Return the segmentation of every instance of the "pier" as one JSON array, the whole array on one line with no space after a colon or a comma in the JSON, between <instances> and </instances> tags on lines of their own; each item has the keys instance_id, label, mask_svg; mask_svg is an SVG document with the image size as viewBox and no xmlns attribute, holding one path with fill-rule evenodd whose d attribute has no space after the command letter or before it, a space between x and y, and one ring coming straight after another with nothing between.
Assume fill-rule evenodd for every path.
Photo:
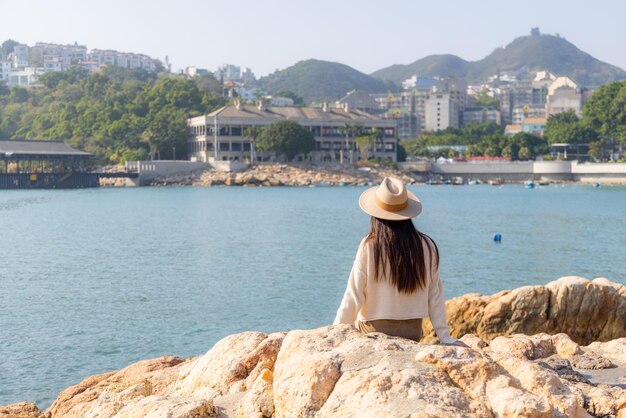
<instances>
[{"instance_id":1,"label":"pier","mask_svg":"<svg viewBox=\"0 0 626 418\"><path fill-rule=\"evenodd\" d=\"M100 187L100 178L121 177L136 178L138 173L96 173L93 169L96 158L95 154L84 152L73 148L61 141L27 140L0 140L0 189L67 189Z\"/></svg>"}]
</instances>

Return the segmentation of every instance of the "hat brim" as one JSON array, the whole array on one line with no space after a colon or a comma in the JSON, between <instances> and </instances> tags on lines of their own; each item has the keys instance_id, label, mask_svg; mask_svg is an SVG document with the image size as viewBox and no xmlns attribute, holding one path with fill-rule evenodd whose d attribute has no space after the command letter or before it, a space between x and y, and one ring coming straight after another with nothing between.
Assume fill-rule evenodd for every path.
<instances>
[{"instance_id":1,"label":"hat brim","mask_svg":"<svg viewBox=\"0 0 626 418\"><path fill-rule=\"evenodd\" d=\"M378 187L377 185L364 191L359 198L359 206L364 212L376 218L388 220L406 220L418 216L422 210L422 205L418 198L412 193L407 190L407 194L408 202L407 207L400 211L393 212L380 208L375 201L375 193Z\"/></svg>"}]
</instances>

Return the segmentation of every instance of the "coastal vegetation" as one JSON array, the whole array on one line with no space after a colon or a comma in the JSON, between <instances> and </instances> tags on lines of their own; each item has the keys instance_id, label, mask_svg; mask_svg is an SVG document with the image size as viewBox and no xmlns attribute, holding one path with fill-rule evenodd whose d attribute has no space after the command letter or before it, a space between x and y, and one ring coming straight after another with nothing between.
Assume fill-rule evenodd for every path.
<instances>
[{"instance_id":1,"label":"coastal vegetation","mask_svg":"<svg viewBox=\"0 0 626 418\"><path fill-rule=\"evenodd\" d=\"M136 69L130 70L113 67L106 67L92 74L77 67L64 72L49 72L40 77L41 87L28 89L18 86L8 87L0 83L0 138L23 139L64 140L72 146L98 155L103 163L121 163L127 160L145 159L149 157L167 159L186 154L187 118L209 112L225 104L226 100L219 93L219 83L210 76L196 77L190 80L182 77Z\"/></svg>"}]
</instances>

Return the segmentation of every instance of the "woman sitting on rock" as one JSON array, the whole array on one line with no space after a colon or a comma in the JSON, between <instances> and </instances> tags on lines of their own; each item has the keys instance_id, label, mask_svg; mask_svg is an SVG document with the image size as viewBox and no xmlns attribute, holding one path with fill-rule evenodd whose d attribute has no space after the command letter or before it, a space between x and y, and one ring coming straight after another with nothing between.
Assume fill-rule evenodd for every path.
<instances>
[{"instance_id":1,"label":"woman sitting on rock","mask_svg":"<svg viewBox=\"0 0 626 418\"><path fill-rule=\"evenodd\" d=\"M422 318L429 317L440 341L445 344L467 345L451 337L446 318L444 295L438 272L439 256L437 247L432 239L414 228L411 218L420 214L422 207L418 198L407 190L400 179L386 177L379 186L371 188L362 193L359 200L360 208L371 216L371 231L360 243L341 305L338 309L334 324L354 324L362 333L379 332L418 341L422 338Z\"/></svg>"}]
</instances>

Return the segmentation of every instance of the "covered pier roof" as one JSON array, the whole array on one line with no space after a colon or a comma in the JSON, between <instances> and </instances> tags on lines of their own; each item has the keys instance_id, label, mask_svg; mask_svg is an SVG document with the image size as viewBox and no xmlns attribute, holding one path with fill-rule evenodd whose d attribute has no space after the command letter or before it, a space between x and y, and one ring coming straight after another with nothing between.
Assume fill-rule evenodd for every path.
<instances>
[{"instance_id":1,"label":"covered pier roof","mask_svg":"<svg viewBox=\"0 0 626 418\"><path fill-rule=\"evenodd\" d=\"M33 140L0 140L0 160L77 160L92 159L97 158L95 154L84 152L73 148L61 141Z\"/></svg>"}]
</instances>

